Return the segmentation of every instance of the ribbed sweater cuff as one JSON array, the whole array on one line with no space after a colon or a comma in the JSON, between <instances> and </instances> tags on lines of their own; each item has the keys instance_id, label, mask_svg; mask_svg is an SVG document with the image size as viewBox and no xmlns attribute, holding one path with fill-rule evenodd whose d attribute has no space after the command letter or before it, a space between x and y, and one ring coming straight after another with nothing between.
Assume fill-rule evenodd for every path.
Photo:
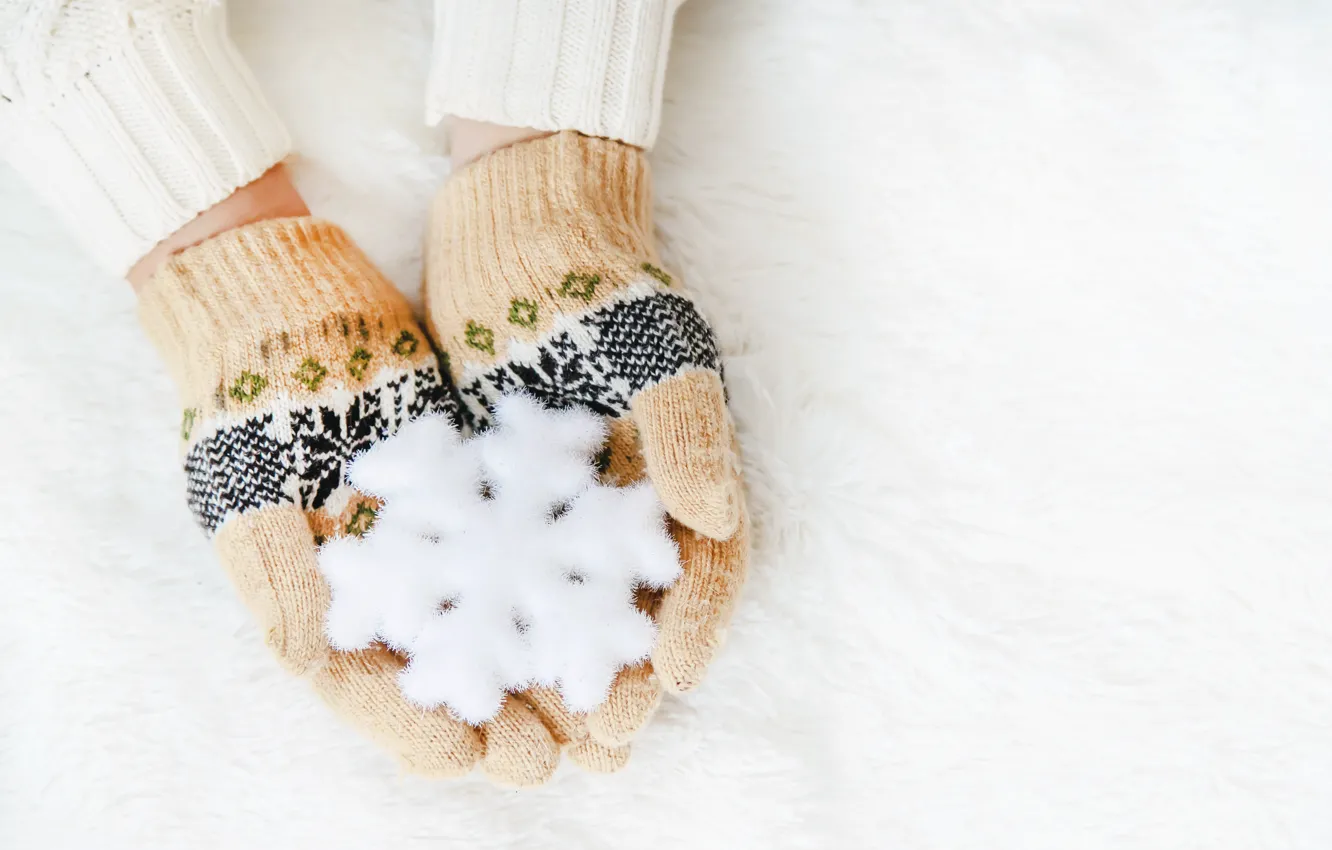
<instances>
[{"instance_id":1,"label":"ribbed sweater cuff","mask_svg":"<svg viewBox=\"0 0 1332 850\"><path fill-rule=\"evenodd\" d=\"M683 0L436 0L435 41L427 100L427 121L432 124L449 115L504 125L552 131L567 130L614 139L647 149L658 133L664 77L674 13Z\"/></svg>"},{"instance_id":2,"label":"ribbed sweater cuff","mask_svg":"<svg viewBox=\"0 0 1332 850\"><path fill-rule=\"evenodd\" d=\"M227 35L225 8L219 4L185 6L162 3L120 17L88 15L99 28L88 54L75 57L85 67L18 66L4 118L8 124L3 154L47 203L60 212L100 265L119 276L169 234L275 165L290 151L289 137Z\"/></svg>"}]
</instances>

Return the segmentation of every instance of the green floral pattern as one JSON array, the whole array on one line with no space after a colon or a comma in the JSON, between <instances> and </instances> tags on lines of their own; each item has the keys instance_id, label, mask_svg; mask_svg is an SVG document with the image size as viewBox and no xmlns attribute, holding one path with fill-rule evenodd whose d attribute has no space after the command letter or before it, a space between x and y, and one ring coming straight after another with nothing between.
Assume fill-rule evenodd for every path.
<instances>
[{"instance_id":1,"label":"green floral pattern","mask_svg":"<svg viewBox=\"0 0 1332 850\"><path fill-rule=\"evenodd\" d=\"M536 326L538 315L538 306L535 302L525 299L512 299L508 319L511 324L526 328L530 328Z\"/></svg>"},{"instance_id":2,"label":"green floral pattern","mask_svg":"<svg viewBox=\"0 0 1332 850\"><path fill-rule=\"evenodd\" d=\"M646 273L657 280L665 286L670 287L673 283L672 277L662 269L648 262L641 263L641 269Z\"/></svg>"},{"instance_id":3,"label":"green floral pattern","mask_svg":"<svg viewBox=\"0 0 1332 850\"><path fill-rule=\"evenodd\" d=\"M356 380L362 380L367 372L369 364L372 360L372 356L370 352L364 348L358 346L352 353L349 359L346 367L349 374Z\"/></svg>"},{"instance_id":4,"label":"green floral pattern","mask_svg":"<svg viewBox=\"0 0 1332 850\"><path fill-rule=\"evenodd\" d=\"M495 355L494 334L492 330L469 319L466 325L464 337L467 344L471 347L489 354Z\"/></svg>"},{"instance_id":5,"label":"green floral pattern","mask_svg":"<svg viewBox=\"0 0 1332 850\"><path fill-rule=\"evenodd\" d=\"M312 392L318 390L328 373L328 369L312 357L307 357L293 373L294 378Z\"/></svg>"},{"instance_id":6,"label":"green floral pattern","mask_svg":"<svg viewBox=\"0 0 1332 850\"><path fill-rule=\"evenodd\" d=\"M261 375L247 371L243 371L230 388L229 395L237 401L245 403L255 400L268 385L268 379Z\"/></svg>"},{"instance_id":7,"label":"green floral pattern","mask_svg":"<svg viewBox=\"0 0 1332 850\"><path fill-rule=\"evenodd\" d=\"M599 274L570 272L563 279L557 291L561 295L578 299L590 303L596 290L602 279Z\"/></svg>"},{"instance_id":8,"label":"green floral pattern","mask_svg":"<svg viewBox=\"0 0 1332 850\"><path fill-rule=\"evenodd\" d=\"M419 346L419 341L417 337L409 331L403 329L393 344L392 349L398 355L405 358L413 355L417 350Z\"/></svg>"},{"instance_id":9,"label":"green floral pattern","mask_svg":"<svg viewBox=\"0 0 1332 850\"><path fill-rule=\"evenodd\" d=\"M372 527L377 516L377 510L368 502L362 502L357 507L344 529L344 533L358 537L364 536Z\"/></svg>"}]
</instances>

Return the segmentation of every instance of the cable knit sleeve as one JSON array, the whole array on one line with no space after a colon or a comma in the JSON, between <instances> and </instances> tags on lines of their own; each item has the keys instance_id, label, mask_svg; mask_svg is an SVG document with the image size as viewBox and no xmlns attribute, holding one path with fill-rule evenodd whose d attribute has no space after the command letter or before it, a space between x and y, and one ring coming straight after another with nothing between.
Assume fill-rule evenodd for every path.
<instances>
[{"instance_id":1,"label":"cable knit sleeve","mask_svg":"<svg viewBox=\"0 0 1332 850\"><path fill-rule=\"evenodd\" d=\"M264 173L289 153L288 135L228 37L224 4L205 0L0 0L0 154L30 182L36 193L66 218L94 258L112 273L123 274L152 247L200 213Z\"/></svg>"},{"instance_id":2,"label":"cable knit sleeve","mask_svg":"<svg viewBox=\"0 0 1332 850\"><path fill-rule=\"evenodd\" d=\"M576 130L587 135L616 139L640 147L649 147L657 136L665 68L674 14L682 0L436 0L435 39L427 102L427 121L432 124L449 115L505 125L553 131Z\"/></svg>"}]
</instances>

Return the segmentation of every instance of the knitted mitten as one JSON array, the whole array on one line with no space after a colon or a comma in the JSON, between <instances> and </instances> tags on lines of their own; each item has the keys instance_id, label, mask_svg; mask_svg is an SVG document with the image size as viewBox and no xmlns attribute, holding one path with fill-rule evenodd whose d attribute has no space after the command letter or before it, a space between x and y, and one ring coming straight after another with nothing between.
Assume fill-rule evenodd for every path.
<instances>
[{"instance_id":1,"label":"knitted mitten","mask_svg":"<svg viewBox=\"0 0 1332 850\"><path fill-rule=\"evenodd\" d=\"M622 143L566 132L495 151L459 172L442 189L433 208L426 271L427 312L438 341L452 352L451 368L464 405L463 415L475 426L486 422L489 406L502 394L519 389L553 405L578 403L613 419L605 475L621 485L649 476L673 519L685 575L653 605L660 633L650 664L622 672L608 701L588 719L593 738L610 745L628 741L655 709L662 688L680 692L697 686L715 651L746 573L748 546L741 480L714 336L677 280L662 268L654 246L650 216L650 176L643 152Z\"/></svg>"},{"instance_id":2,"label":"knitted mitten","mask_svg":"<svg viewBox=\"0 0 1332 850\"><path fill-rule=\"evenodd\" d=\"M511 698L499 716L478 730L454 719L444 710L425 711L404 701L396 679L404 661L384 647L350 654L331 650L323 632L330 595L316 564L316 546L328 537L363 534L374 521L377 503L343 484L344 462L425 412L458 415L454 391L404 299L337 227L302 217L262 222L227 232L176 256L156 275L140 297L141 320L173 373L184 401L180 435L191 511L212 539L221 562L266 634L267 642L287 669L307 677L327 704L396 755L413 771L435 775L465 774L479 759L492 779L522 786L544 781L556 767L560 746L575 741L578 760L595 769L615 769L628 753L591 743L583 726L556 706Z\"/></svg>"}]
</instances>

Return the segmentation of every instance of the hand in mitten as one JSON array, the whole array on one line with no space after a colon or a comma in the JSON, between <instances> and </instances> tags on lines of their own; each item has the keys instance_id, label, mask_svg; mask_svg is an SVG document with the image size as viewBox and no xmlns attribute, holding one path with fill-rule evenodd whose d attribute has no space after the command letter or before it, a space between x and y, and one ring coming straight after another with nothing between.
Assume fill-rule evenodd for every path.
<instances>
[{"instance_id":1,"label":"hand in mitten","mask_svg":"<svg viewBox=\"0 0 1332 850\"><path fill-rule=\"evenodd\" d=\"M497 718L477 729L455 719L445 710L425 711L403 699L397 679L405 661L384 647L351 653L332 651L323 630L330 595L316 564L316 545L335 536L364 534L374 521L377 504L343 483L344 462L426 412L458 416L454 390L405 300L337 227L304 217L254 223L219 235L172 258L140 295L141 320L170 367L184 400L181 433L190 509L213 541L222 564L264 631L268 643L287 670L308 677L324 701L417 772L432 775L462 775L479 760L492 780L514 785L538 784L551 776L563 744L584 767L612 771L628 754L590 741L584 725L543 694L510 698Z\"/></svg>"},{"instance_id":2,"label":"hand in mitten","mask_svg":"<svg viewBox=\"0 0 1332 850\"><path fill-rule=\"evenodd\" d=\"M458 172L442 189L433 207L426 272L427 313L438 341L452 352L451 367L469 422L479 426L498 397L518 389L554 405L578 404L611 418L611 440L604 456L607 477L619 485L650 477L670 515L683 561L683 577L658 600L649 601L660 631L650 663L622 671L606 703L587 718L592 737L607 745L623 745L646 722L665 690L687 691L698 685L718 646L747 570L748 540L740 470L714 336L677 280L662 268L655 250L650 218L650 176L643 151L617 142L567 132L497 150Z\"/></svg>"}]
</instances>

